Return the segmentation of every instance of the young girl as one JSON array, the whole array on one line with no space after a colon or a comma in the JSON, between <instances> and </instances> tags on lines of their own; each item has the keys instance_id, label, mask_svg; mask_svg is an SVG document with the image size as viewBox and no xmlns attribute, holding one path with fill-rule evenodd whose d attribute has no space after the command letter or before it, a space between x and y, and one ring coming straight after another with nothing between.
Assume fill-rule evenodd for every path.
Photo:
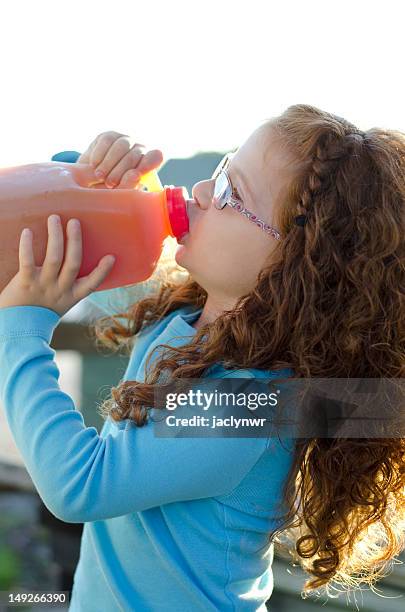
<instances>
[{"instance_id":1,"label":"young girl","mask_svg":"<svg viewBox=\"0 0 405 612\"><path fill-rule=\"evenodd\" d=\"M19 271L0 295L0 388L8 422L37 490L50 511L65 522L85 522L70 611L264 610L273 588L271 567L274 543L285 547L310 575L302 593L329 591L335 584L348 588L372 583L404 548L405 504L404 437L376 438L181 437L170 438L153 435L154 388L165 371L174 379L189 378L298 378L400 378L404 376L404 285L405 139L402 133L374 128L363 133L345 119L306 105L295 105L260 125L232 157L227 157L213 177L194 185L189 234L176 249L174 271L187 270L187 278L162 280L161 286L115 316L102 318L96 326L97 337L112 347L129 347L130 358L124 378L101 408L106 420L100 436L93 427L86 427L71 398L61 391L50 338L62 315L96 289L114 265L106 258L84 279L75 279L81 263L81 231L69 220L66 260L60 223L51 215L47 254L42 267L34 266L30 233L21 233ZM78 161L92 163L107 183L119 187L137 184L139 174L161 164L161 155L130 146L123 135L107 132L96 139Z\"/></svg>"}]
</instances>

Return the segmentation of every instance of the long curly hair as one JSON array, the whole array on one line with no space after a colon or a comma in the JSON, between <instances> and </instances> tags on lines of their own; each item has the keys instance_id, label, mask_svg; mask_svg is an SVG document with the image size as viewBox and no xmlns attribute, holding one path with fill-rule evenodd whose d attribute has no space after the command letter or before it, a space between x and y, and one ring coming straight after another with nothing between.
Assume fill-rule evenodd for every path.
<instances>
[{"instance_id":1,"label":"long curly hair","mask_svg":"<svg viewBox=\"0 0 405 612\"><path fill-rule=\"evenodd\" d=\"M139 428L147 422L149 409L154 406L154 388L163 372L169 372L173 379L202 377L212 365L220 363L225 369L254 368L269 371L291 367L297 378L401 378L405 376L405 311L404 304L405 274L405 135L399 131L377 128L363 132L345 119L306 104L290 106L281 116L265 120L298 164L276 217L283 240L278 241L253 290L240 298L233 309L224 311L216 320L199 328L188 343L177 348L162 344L154 349L166 348L149 370L153 352L147 358L145 382L121 381L99 408L101 416L115 420L132 419ZM283 557L298 563L309 576L300 594L304 598L311 594L354 591L363 583L373 589L375 581L383 577L405 545L405 437L386 438L296 438L292 465L282 494L287 511L280 526L268 535ZM92 329L98 342L114 351L131 351L137 333L186 304L202 309L208 293L183 269L173 264L155 292L137 302L126 311L100 318ZM304 228L296 225L293 217L304 214L307 218Z\"/></svg>"}]
</instances>

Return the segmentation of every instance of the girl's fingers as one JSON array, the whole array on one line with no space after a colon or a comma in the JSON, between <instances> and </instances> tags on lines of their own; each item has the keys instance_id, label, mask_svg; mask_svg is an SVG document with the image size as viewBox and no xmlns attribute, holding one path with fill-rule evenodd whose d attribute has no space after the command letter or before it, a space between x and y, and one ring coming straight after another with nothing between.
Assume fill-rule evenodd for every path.
<instances>
[{"instance_id":1,"label":"girl's fingers","mask_svg":"<svg viewBox=\"0 0 405 612\"><path fill-rule=\"evenodd\" d=\"M73 285L81 266L82 260L82 238L80 222L76 219L69 219L67 226L67 245L65 261L60 274L59 279L60 286L63 288L68 288Z\"/></svg>"},{"instance_id":2,"label":"girl's fingers","mask_svg":"<svg viewBox=\"0 0 405 612\"><path fill-rule=\"evenodd\" d=\"M49 216L47 220L48 230L48 238L46 254L41 271L41 277L46 280L54 280L57 278L63 260L64 248L64 240L62 224L59 215L54 214Z\"/></svg>"},{"instance_id":3,"label":"girl's fingers","mask_svg":"<svg viewBox=\"0 0 405 612\"><path fill-rule=\"evenodd\" d=\"M100 163L109 147L111 146L114 141L123 135L117 132L111 131L107 131L109 132L104 132L96 136L87 149L77 160L78 163L93 163L93 165Z\"/></svg>"},{"instance_id":4,"label":"girl's fingers","mask_svg":"<svg viewBox=\"0 0 405 612\"><path fill-rule=\"evenodd\" d=\"M138 183L141 176L160 167L163 161L163 153L159 150L155 149L149 151L141 157L139 163L133 171L132 169L124 171L119 182L119 188L129 188L133 187Z\"/></svg>"},{"instance_id":5,"label":"girl's fingers","mask_svg":"<svg viewBox=\"0 0 405 612\"><path fill-rule=\"evenodd\" d=\"M76 280L74 288L75 299L80 300L86 297L95 290L108 275L114 266L115 260L114 255L105 255L99 262L97 266L93 269L91 273L86 276Z\"/></svg>"},{"instance_id":6,"label":"girl's fingers","mask_svg":"<svg viewBox=\"0 0 405 612\"><path fill-rule=\"evenodd\" d=\"M90 154L90 164L95 168L97 168L99 164L103 161L105 155L116 139L116 137L100 136L94 147Z\"/></svg>"},{"instance_id":7,"label":"girl's fingers","mask_svg":"<svg viewBox=\"0 0 405 612\"><path fill-rule=\"evenodd\" d=\"M146 148L143 144L135 143L131 148L129 136L113 131L109 131L99 134L88 148L78 159L78 163L90 163L95 169L95 173L108 187L133 188L137 185L141 176L159 167L163 162L163 153L157 149L151 150L145 153Z\"/></svg>"},{"instance_id":8,"label":"girl's fingers","mask_svg":"<svg viewBox=\"0 0 405 612\"><path fill-rule=\"evenodd\" d=\"M95 169L96 175L101 172L105 178L111 170L127 153L130 147L129 141L129 137L125 135L120 135L117 139L117 136L107 135L98 142L91 156L91 163Z\"/></svg>"},{"instance_id":9,"label":"girl's fingers","mask_svg":"<svg viewBox=\"0 0 405 612\"><path fill-rule=\"evenodd\" d=\"M131 169L125 172L120 181L116 189L134 189L139 182L140 178L140 174L137 170Z\"/></svg>"},{"instance_id":10,"label":"girl's fingers","mask_svg":"<svg viewBox=\"0 0 405 612\"><path fill-rule=\"evenodd\" d=\"M96 145L97 140L99 137L98 135L92 142L89 146L84 153L81 154L77 160L77 163L84 163L89 164L90 162L91 152L92 154L93 149Z\"/></svg>"},{"instance_id":11,"label":"girl's fingers","mask_svg":"<svg viewBox=\"0 0 405 612\"><path fill-rule=\"evenodd\" d=\"M20 270L23 274L30 277L35 270L35 264L32 245L32 234L31 229L25 228L22 232L20 237L19 248L19 264Z\"/></svg>"},{"instance_id":12,"label":"girl's fingers","mask_svg":"<svg viewBox=\"0 0 405 612\"><path fill-rule=\"evenodd\" d=\"M161 166L163 162L163 155L162 150L154 149L147 152L143 157L138 165L137 169L142 175L152 170L155 170Z\"/></svg>"},{"instance_id":13,"label":"girl's fingers","mask_svg":"<svg viewBox=\"0 0 405 612\"><path fill-rule=\"evenodd\" d=\"M143 158L145 148L143 145L137 144L133 146L119 162L118 164L113 167L105 179L105 183L107 187L114 187L120 183L122 177L128 170L135 169Z\"/></svg>"}]
</instances>

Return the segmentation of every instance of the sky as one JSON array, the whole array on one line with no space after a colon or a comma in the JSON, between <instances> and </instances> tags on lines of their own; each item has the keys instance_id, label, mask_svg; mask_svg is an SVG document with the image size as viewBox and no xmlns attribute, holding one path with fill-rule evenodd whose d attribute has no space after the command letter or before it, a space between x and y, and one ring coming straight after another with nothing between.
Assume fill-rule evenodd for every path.
<instances>
[{"instance_id":1,"label":"sky","mask_svg":"<svg viewBox=\"0 0 405 612\"><path fill-rule=\"evenodd\" d=\"M323 0L290 1L250 0L241 3L227 0L154 0L149 2L90 0L71 0L65 3L46 0L4 0L0 5L1 97L1 134L0 167L48 161L54 152L69 149L83 151L99 133L113 129L148 147L161 149L165 159L190 156L199 151L227 151L239 146L262 121L280 113L292 104L307 103L347 118L363 130L375 126L405 130L403 70L403 21L400 17L403 1Z\"/></svg>"}]
</instances>

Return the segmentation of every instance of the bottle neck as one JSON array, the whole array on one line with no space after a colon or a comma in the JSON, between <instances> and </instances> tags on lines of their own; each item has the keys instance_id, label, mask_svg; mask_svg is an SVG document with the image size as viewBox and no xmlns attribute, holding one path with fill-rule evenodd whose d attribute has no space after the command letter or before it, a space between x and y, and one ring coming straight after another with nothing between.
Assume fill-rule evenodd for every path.
<instances>
[{"instance_id":1,"label":"bottle neck","mask_svg":"<svg viewBox=\"0 0 405 612\"><path fill-rule=\"evenodd\" d=\"M189 231L189 220L187 208L190 201L186 187L178 187L166 186L165 189L166 205L170 224L173 236L178 240Z\"/></svg>"}]
</instances>

